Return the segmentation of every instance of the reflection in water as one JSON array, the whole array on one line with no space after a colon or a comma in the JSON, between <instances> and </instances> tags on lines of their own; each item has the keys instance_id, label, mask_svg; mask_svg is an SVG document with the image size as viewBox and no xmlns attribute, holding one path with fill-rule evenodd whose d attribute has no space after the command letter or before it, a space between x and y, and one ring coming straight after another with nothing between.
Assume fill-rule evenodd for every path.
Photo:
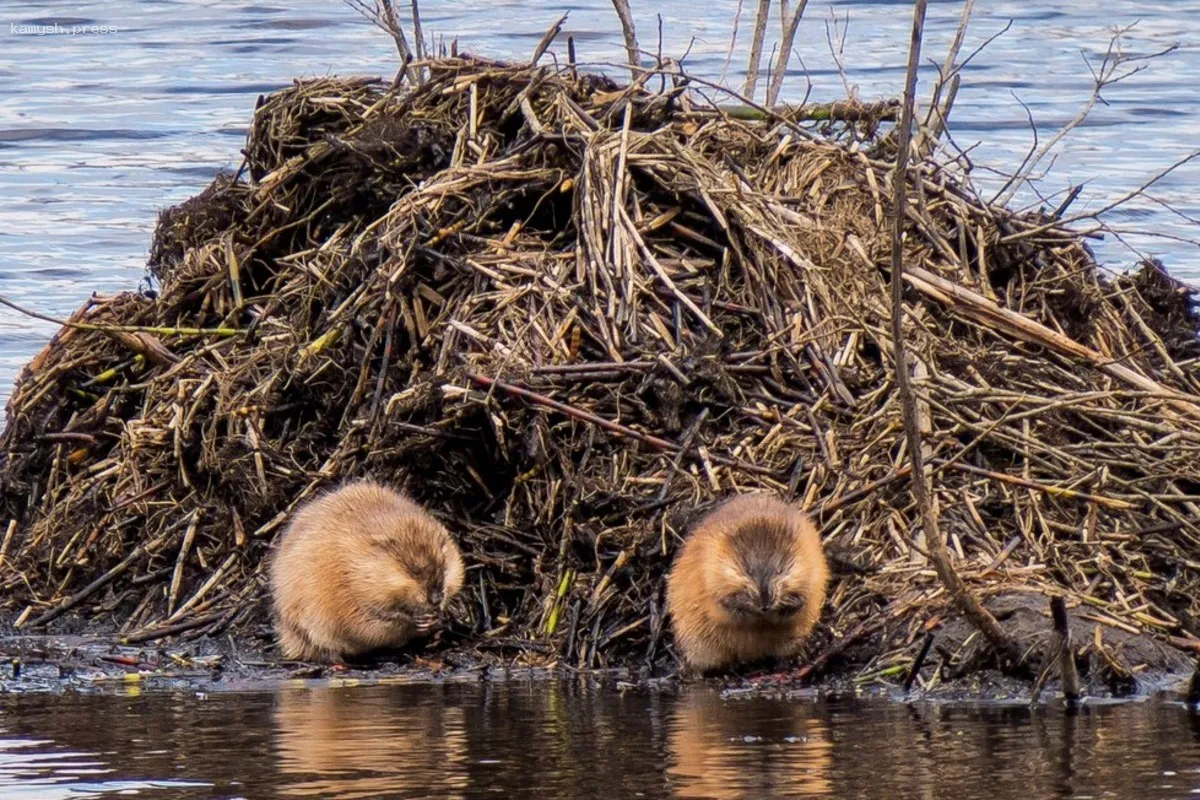
<instances>
[{"instance_id":1,"label":"reflection in water","mask_svg":"<svg viewBox=\"0 0 1200 800\"><path fill-rule=\"evenodd\" d=\"M676 797L726 799L780 796L829 797L832 744L827 724L813 715L812 706L804 702L790 704L766 699L727 701L712 692L696 691L684 697L672 712L668 739L671 764L668 769Z\"/></svg>"},{"instance_id":2,"label":"reflection in water","mask_svg":"<svg viewBox=\"0 0 1200 800\"><path fill-rule=\"evenodd\" d=\"M277 736L278 766L283 776L279 792L282 796L352 799L377 797L388 792L410 797L418 793L432 793L444 798L461 798L468 780L464 769L467 747L463 707L442 705L435 689L432 697L412 705L396 703L396 696L375 692L355 697L353 689L285 689L279 694L272 718Z\"/></svg>"},{"instance_id":3,"label":"reflection in water","mask_svg":"<svg viewBox=\"0 0 1200 800\"><path fill-rule=\"evenodd\" d=\"M669 692L618 692L565 682L382 686L345 689L287 687L277 693L143 694L139 697L0 695L0 799L49 800L83 797L108 798L131 792L150 800L195 800L284 797L335 800L520 797L677 799L806 797L845 800L1032 800L1053 797L1164 800L1200 796L1200 718L1170 703L1089 704L1073 717L1056 708L1031 709L1021 705L951 705L793 699L729 699L702 685Z\"/></svg>"}]
</instances>

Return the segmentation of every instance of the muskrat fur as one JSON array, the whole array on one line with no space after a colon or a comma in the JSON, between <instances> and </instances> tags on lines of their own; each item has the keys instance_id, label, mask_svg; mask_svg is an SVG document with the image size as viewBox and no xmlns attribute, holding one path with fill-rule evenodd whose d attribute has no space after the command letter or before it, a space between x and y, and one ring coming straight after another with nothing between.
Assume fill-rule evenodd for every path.
<instances>
[{"instance_id":1,"label":"muskrat fur","mask_svg":"<svg viewBox=\"0 0 1200 800\"><path fill-rule=\"evenodd\" d=\"M462 585L464 570L460 551L445 528L424 509L400 493L369 481L356 481L317 498L302 506L285 530L270 569L275 620L282 652L288 659L336 661L382 648L400 647L419 634L426 632Z\"/></svg>"},{"instance_id":2,"label":"muskrat fur","mask_svg":"<svg viewBox=\"0 0 1200 800\"><path fill-rule=\"evenodd\" d=\"M724 502L698 523L683 544L667 577L667 603L676 643L686 664L694 670L706 671L764 659L791 656L813 630L824 602L829 571L817 530L802 511L769 495L742 495Z\"/></svg>"}]
</instances>

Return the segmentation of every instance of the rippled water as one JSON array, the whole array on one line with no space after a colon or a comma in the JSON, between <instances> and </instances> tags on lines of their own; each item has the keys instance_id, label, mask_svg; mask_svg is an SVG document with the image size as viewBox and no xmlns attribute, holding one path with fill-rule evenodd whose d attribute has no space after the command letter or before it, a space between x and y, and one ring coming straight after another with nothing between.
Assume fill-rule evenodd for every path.
<instances>
[{"instance_id":1,"label":"rippled water","mask_svg":"<svg viewBox=\"0 0 1200 800\"><path fill-rule=\"evenodd\" d=\"M64 316L95 291L108 294L138 284L157 211L198 192L219 169L235 167L255 98L299 76L332 73L392 74L395 63L390 41L337 0L117 0L85 2L6 0L0 9L0 295ZM963 147L983 141L972 153L986 182L988 165L1012 169L1031 142L1024 101L1045 137L1072 118L1089 95L1090 75L1084 57L1096 63L1108 45L1108 26L1139 23L1128 39L1130 52L1146 53L1180 42L1182 49L1110 91L1087 125L1071 135L1043 188L1047 195L1077 182L1091 182L1073 211L1099 207L1197 146L1200 105L1193 78L1200 66L1200 3L1193 0L1113 0L1102 5L1061 0L979 2L966 48L971 49L1013 20L1013 28L971 62L954 113L956 137ZM796 45L818 99L842 96L844 86L827 43L827 23L836 13L846 34L847 80L866 98L895 95L900 87L910 22L908 0L811 2ZM426 30L445 37L460 36L465 48L500 57L527 57L556 14L567 8L582 60L617 61L621 52L609 0L578 0L565 4L517 0L423 0ZM657 48L655 14L663 16L663 52L688 55L690 69L714 77L721 74L736 1L682 2L635 0L645 47ZM1194 162L1157 186L1156 200L1139 199L1112 220L1132 229L1196 238L1198 232L1185 218L1200 219L1200 162ZM7 397L13 376L55 329L0 308L0 401ZM1164 257L1178 276L1200 279L1200 255L1194 245L1130 233L1130 245ZM926 54L939 61L957 21L959 2L931 3ZM1098 245L1101 257L1116 267L1135 260L1130 249L1111 240ZM805 83L797 60L789 96L802 97Z\"/></svg>"},{"instance_id":2,"label":"rippled water","mask_svg":"<svg viewBox=\"0 0 1200 800\"><path fill-rule=\"evenodd\" d=\"M1140 704L1089 708L1075 718L1023 708L824 704L809 701L723 700L703 691L674 696L596 693L541 686L286 690L278 695L0 696L0 797L25 800L134 793L150 797L658 797L1170 798L1200 795L1200 723L1172 705ZM236 167L255 98L300 76L334 72L391 74L395 64L390 42L336 0L120 0L84 2L4 0L0 13L0 294L49 313L67 315L93 292L113 292L137 286L157 211L199 191L219 169ZM986 167L1013 168L1031 142L1024 102L1044 138L1073 117L1090 92L1089 61L1101 59L1111 25L1141 22L1128 38L1132 52L1152 52L1179 40L1182 49L1108 92L1090 121L1068 139L1042 188L1048 195L1076 182L1090 182L1074 210L1097 209L1199 145L1200 101L1194 78L1200 68L1200 3L1187 0L1081 2L979 2L967 49L1014 20L1012 29L971 62L955 111L955 136L980 166L979 179L995 184ZM465 48L500 57L525 57L564 7L582 59L600 63L622 57L608 0L579 0L561 5L520 0L423 1L427 31L461 37ZM894 95L900 85L908 38L908 2L812 2L797 45L818 100L841 96L844 84L826 44L826 21L847 15L846 80L868 98ZM1200 281L1200 252L1187 242L1146 238L1147 230L1193 239L1200 212L1200 161L1156 186L1155 199L1138 199L1111 220L1131 229L1128 245L1163 257L1178 276ZM713 78L721 73L735 0L635 2L646 46L656 48L654 15L662 13L665 53L689 53L689 68ZM0 308L0 402L17 371L55 329ZM939 59L957 22L958 2L931 3L927 55ZM1109 238L1096 248L1103 261L1117 268L1135 259L1132 250ZM798 63L789 95L800 96L805 86ZM19 33L16 25L45 30L58 24L65 33ZM73 32L76 26L106 26L108 33Z\"/></svg>"},{"instance_id":3,"label":"rippled water","mask_svg":"<svg viewBox=\"0 0 1200 800\"><path fill-rule=\"evenodd\" d=\"M766 798L777 797L1017 800L1057 797L1156 800L1200 795L1200 720L1177 705L1150 703L1097 706L1068 717L1060 710L991 706L953 706L726 698L699 686L680 695L579 689L540 683L353 688L287 688L276 694L149 694L138 696L0 696L0 796L12 800L138 795L149 798L307 798L350 799L526 797L581 798Z\"/></svg>"}]
</instances>

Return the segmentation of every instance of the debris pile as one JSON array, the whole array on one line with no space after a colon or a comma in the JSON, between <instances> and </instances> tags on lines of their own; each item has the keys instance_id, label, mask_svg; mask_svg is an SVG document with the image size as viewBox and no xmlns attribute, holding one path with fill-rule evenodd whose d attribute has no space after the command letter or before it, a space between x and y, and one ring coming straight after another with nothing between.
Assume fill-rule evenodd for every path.
<instances>
[{"instance_id":1,"label":"debris pile","mask_svg":"<svg viewBox=\"0 0 1200 800\"><path fill-rule=\"evenodd\" d=\"M243 169L161 216L148 265L161 290L92 298L26 370L11 400L0 448L0 600L25 627L81 615L137 640L184 632L199 636L266 620L264 558L294 505L346 477L371 475L404 489L442 518L461 542L470 567L458 623L444 643L480 653L589 667L669 662L671 644L663 616L663 575L688 523L725 495L762 489L802 501L818 520L838 569L821 628L825 643L871 639L877 666L917 648L927 621L950 610L922 549L906 479L902 417L892 378L888 307L890 127L862 109L825 120L762 109L730 113L700 101L677 76L658 91L573 71L450 57L430 63L427 80L410 89L366 79L309 79L264 99L255 113ZM1200 354L1191 296L1154 263L1118 280L1101 274L1083 238L1044 212L1017 212L983 201L963 174L928 156L910 165L905 252L911 347L933 486L957 571L984 601L1021 592L1056 594L1106 632L1145 634L1188 647L1200 629Z\"/></svg>"}]
</instances>

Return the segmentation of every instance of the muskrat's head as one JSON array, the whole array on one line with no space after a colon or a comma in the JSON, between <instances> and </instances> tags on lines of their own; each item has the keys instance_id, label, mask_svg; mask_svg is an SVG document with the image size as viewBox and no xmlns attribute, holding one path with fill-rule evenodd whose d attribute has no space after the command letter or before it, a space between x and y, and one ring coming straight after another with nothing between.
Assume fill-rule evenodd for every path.
<instances>
[{"instance_id":1,"label":"muskrat's head","mask_svg":"<svg viewBox=\"0 0 1200 800\"><path fill-rule=\"evenodd\" d=\"M824 578L819 568L809 564L801 557L798 527L784 518L768 516L753 516L740 521L726 532L718 561L710 573L710 585L722 610L739 623L781 625L804 611L810 603L819 603Z\"/></svg>"},{"instance_id":2,"label":"muskrat's head","mask_svg":"<svg viewBox=\"0 0 1200 800\"><path fill-rule=\"evenodd\" d=\"M421 628L428 628L462 587L463 567L460 551L446 530L431 517L412 516L400 519L375 538L363 578L370 596L370 606L381 616L399 621L414 620Z\"/></svg>"}]
</instances>

